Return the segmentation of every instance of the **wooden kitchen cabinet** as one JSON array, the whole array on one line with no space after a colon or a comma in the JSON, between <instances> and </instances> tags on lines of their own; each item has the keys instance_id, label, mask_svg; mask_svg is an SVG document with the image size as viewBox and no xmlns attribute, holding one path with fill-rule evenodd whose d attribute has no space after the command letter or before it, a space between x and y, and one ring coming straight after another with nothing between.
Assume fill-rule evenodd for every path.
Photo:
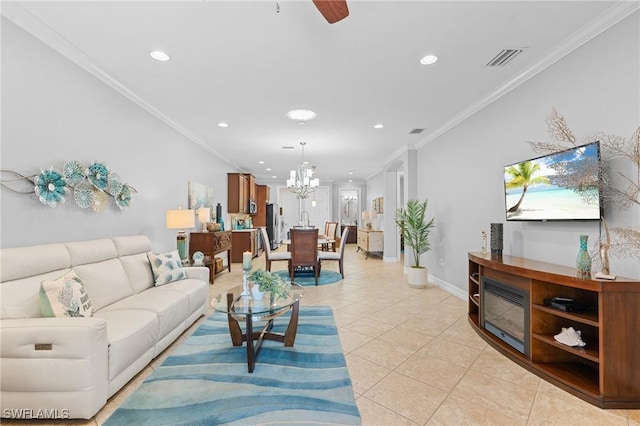
<instances>
[{"instance_id":1,"label":"wooden kitchen cabinet","mask_svg":"<svg viewBox=\"0 0 640 426\"><path fill-rule=\"evenodd\" d=\"M212 285L216 274L215 267L215 255L222 253L227 252L228 271L231 272L231 258L232 238L231 231L221 231L217 232L194 232L190 233L189 252L189 258L192 259L195 252L200 251L205 255L205 259L210 259L211 263L206 265L210 270L210 281Z\"/></svg>"},{"instance_id":2,"label":"wooden kitchen cabinet","mask_svg":"<svg viewBox=\"0 0 640 426\"><path fill-rule=\"evenodd\" d=\"M247 179L245 175L240 173L228 173L228 213L245 213L247 208L246 204L248 200L247 187Z\"/></svg>"},{"instance_id":3,"label":"wooden kitchen cabinet","mask_svg":"<svg viewBox=\"0 0 640 426\"><path fill-rule=\"evenodd\" d=\"M247 188L246 195L247 193L247 198L254 201L256 200L256 183L255 178L253 175L249 174L245 174Z\"/></svg>"},{"instance_id":4,"label":"wooden kitchen cabinet","mask_svg":"<svg viewBox=\"0 0 640 426\"><path fill-rule=\"evenodd\" d=\"M231 262L236 263L243 263L243 253L247 251L252 252L252 257L256 257L258 254L258 248L256 242L258 234L257 233L257 229L244 230L232 231L232 239Z\"/></svg>"},{"instance_id":5,"label":"wooden kitchen cabinet","mask_svg":"<svg viewBox=\"0 0 640 426\"><path fill-rule=\"evenodd\" d=\"M248 213L249 207L249 200L256 201L256 190L255 177L249 174L237 173L228 173L228 213Z\"/></svg>"}]
</instances>

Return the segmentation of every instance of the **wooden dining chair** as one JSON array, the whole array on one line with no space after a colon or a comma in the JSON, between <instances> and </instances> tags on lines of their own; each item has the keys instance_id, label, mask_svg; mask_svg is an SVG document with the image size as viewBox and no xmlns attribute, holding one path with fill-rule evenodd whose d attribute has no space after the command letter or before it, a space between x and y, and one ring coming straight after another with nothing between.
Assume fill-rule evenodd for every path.
<instances>
[{"instance_id":1,"label":"wooden dining chair","mask_svg":"<svg viewBox=\"0 0 640 426\"><path fill-rule=\"evenodd\" d=\"M319 268L318 251L318 229L298 229L294 228L290 230L291 244L290 249L291 253L290 272L291 281L295 281L296 268L312 268L315 276L315 284L318 285Z\"/></svg>"},{"instance_id":2,"label":"wooden dining chair","mask_svg":"<svg viewBox=\"0 0 640 426\"><path fill-rule=\"evenodd\" d=\"M268 235L266 228L260 228L261 232L262 240L265 256L265 268L267 271L271 271L271 261L286 261L290 263L291 259L291 253L287 251L288 252L271 252L270 243ZM288 269L290 269L290 265L288 265Z\"/></svg>"},{"instance_id":3,"label":"wooden dining chair","mask_svg":"<svg viewBox=\"0 0 640 426\"><path fill-rule=\"evenodd\" d=\"M344 269L343 265L344 261L344 254L347 238L349 231L349 227L345 227L340 240L340 244L339 248L337 252L320 252L318 255L319 261L319 265L318 269L321 270L323 260L324 261L337 261L339 265L339 270L343 279L344 277Z\"/></svg>"}]
</instances>

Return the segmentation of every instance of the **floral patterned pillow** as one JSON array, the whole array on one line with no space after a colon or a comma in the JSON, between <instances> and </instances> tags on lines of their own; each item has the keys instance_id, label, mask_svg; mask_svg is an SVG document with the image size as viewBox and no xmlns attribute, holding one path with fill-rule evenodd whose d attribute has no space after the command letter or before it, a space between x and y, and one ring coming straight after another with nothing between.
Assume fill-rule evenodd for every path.
<instances>
[{"instance_id":1,"label":"floral patterned pillow","mask_svg":"<svg viewBox=\"0 0 640 426\"><path fill-rule=\"evenodd\" d=\"M81 280L79 279L74 271L71 271L61 277L53 281L43 281L39 290L41 310L44 317L91 317L93 310L92 304Z\"/></svg>"},{"instance_id":2,"label":"floral patterned pillow","mask_svg":"<svg viewBox=\"0 0 640 426\"><path fill-rule=\"evenodd\" d=\"M174 251L164 254L147 253L152 269L156 286L158 286L179 280L186 279L187 275L182 265L178 250L174 250Z\"/></svg>"}]
</instances>

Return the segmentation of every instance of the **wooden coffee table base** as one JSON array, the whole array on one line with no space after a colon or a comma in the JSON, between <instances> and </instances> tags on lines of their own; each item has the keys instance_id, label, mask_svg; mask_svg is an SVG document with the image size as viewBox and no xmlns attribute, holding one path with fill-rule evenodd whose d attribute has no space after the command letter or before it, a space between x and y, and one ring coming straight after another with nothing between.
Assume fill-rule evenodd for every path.
<instances>
[{"instance_id":1,"label":"wooden coffee table base","mask_svg":"<svg viewBox=\"0 0 640 426\"><path fill-rule=\"evenodd\" d=\"M263 340L272 340L280 342L284 342L284 347L293 347L297 331L299 311L299 300L297 300L290 306L291 314L289 324L284 334L271 332L274 320L290 310L285 307L264 318L266 323L261 332L253 331L253 315L249 313L237 314L245 317L245 333L243 333L236 317L232 314L228 313L228 319L230 334L233 346L242 346L243 342L247 342L247 355L248 373L254 372L256 358L261 347ZM227 295L228 312L232 312L232 307L234 299L233 293Z\"/></svg>"}]
</instances>

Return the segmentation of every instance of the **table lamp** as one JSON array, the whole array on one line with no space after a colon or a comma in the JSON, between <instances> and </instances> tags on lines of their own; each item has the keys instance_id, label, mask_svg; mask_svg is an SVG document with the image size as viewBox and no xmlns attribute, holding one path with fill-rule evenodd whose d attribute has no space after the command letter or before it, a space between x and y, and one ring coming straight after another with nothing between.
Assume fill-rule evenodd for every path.
<instances>
[{"instance_id":1,"label":"table lamp","mask_svg":"<svg viewBox=\"0 0 640 426\"><path fill-rule=\"evenodd\" d=\"M202 232L208 232L207 227L207 223L210 222L211 213L211 209L208 207L202 207L197 209L198 221L201 225L202 229Z\"/></svg>"},{"instance_id":2,"label":"table lamp","mask_svg":"<svg viewBox=\"0 0 640 426\"><path fill-rule=\"evenodd\" d=\"M186 247L186 241L187 237L185 233L184 229L189 228L193 228L195 224L194 210L186 210L180 209L178 210L168 210L166 213L166 227L169 229L179 229L177 237L177 248L183 264L187 263L188 259Z\"/></svg>"}]
</instances>

